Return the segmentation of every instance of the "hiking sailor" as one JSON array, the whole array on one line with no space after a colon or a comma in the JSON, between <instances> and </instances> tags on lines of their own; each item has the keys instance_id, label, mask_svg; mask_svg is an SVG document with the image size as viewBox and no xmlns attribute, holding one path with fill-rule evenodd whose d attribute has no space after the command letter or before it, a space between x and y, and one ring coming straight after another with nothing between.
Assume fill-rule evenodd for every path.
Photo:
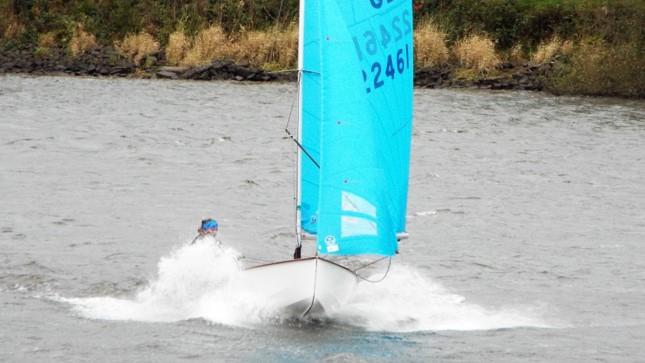
<instances>
[{"instance_id":1,"label":"hiking sailor","mask_svg":"<svg viewBox=\"0 0 645 363\"><path fill-rule=\"evenodd\" d=\"M217 239L218 227L219 227L217 221L211 218L208 218L201 221L201 227L197 230L198 234L191 243L192 245L198 241L210 236L219 246L222 243Z\"/></svg>"}]
</instances>

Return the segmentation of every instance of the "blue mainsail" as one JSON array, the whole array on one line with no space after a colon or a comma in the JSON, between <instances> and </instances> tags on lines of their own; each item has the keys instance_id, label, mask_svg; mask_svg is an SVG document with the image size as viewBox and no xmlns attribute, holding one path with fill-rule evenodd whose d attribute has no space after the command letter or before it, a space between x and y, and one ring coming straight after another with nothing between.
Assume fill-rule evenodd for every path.
<instances>
[{"instance_id":1,"label":"blue mainsail","mask_svg":"<svg viewBox=\"0 0 645 363\"><path fill-rule=\"evenodd\" d=\"M413 75L412 9L410 0L306 0L305 4L303 57L301 134L303 145L320 166L319 170L306 155L301 155L301 226L306 231L317 234L317 247L320 254L345 255L368 254L393 255L397 249L396 235L405 231L412 118Z\"/></svg>"}]
</instances>

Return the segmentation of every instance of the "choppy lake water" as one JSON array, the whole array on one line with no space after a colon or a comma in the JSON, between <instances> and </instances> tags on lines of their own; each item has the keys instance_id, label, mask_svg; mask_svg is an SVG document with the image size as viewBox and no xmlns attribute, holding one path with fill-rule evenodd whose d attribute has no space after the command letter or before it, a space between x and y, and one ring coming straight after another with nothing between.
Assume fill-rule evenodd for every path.
<instances>
[{"instance_id":1,"label":"choppy lake water","mask_svg":"<svg viewBox=\"0 0 645 363\"><path fill-rule=\"evenodd\" d=\"M295 94L294 84L255 84L0 76L0 361L174 362L178 361L307 362L425 362L434 361L637 362L645 360L645 104L641 101L555 97L538 93L417 90L408 222L411 239L403 243L389 277L380 285L361 284L354 300L325 323L283 322L228 287L236 272L227 254L288 258L292 251L293 146L282 132ZM222 254L208 245L188 246L200 219L212 215L220 221L222 239L229 248Z\"/></svg>"}]
</instances>

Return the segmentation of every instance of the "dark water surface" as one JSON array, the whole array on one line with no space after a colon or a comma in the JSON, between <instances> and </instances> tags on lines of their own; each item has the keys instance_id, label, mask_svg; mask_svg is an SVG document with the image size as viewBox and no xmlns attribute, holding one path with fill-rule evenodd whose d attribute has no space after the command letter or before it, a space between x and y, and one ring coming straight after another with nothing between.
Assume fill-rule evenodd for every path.
<instances>
[{"instance_id":1,"label":"dark water surface","mask_svg":"<svg viewBox=\"0 0 645 363\"><path fill-rule=\"evenodd\" d=\"M254 84L0 76L0 361L174 362L178 361L303 362L427 362L431 361L562 362L641 362L645 360L645 106L642 101L556 97L538 93L417 90L408 222L411 239L405 242L386 281L378 285L361 284L355 300L328 321L312 323L281 321L247 293L233 287L237 271L228 255L241 254L271 259L288 258L292 250L293 147L282 132L295 94L294 84ZM207 245L187 246L199 220L211 214L222 224L221 237L229 248L223 253Z\"/></svg>"}]
</instances>

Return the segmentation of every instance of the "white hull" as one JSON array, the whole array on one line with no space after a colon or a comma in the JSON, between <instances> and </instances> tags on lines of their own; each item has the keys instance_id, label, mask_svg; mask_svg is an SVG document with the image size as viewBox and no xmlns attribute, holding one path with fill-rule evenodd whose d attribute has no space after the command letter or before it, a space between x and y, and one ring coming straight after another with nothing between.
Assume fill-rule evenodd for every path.
<instances>
[{"instance_id":1,"label":"white hull","mask_svg":"<svg viewBox=\"0 0 645 363\"><path fill-rule=\"evenodd\" d=\"M320 315L343 306L351 297L358 282L358 278L354 272L333 262L317 257L289 260L252 267L243 271L242 278L245 286L265 300L269 308L283 311L292 316Z\"/></svg>"}]
</instances>

